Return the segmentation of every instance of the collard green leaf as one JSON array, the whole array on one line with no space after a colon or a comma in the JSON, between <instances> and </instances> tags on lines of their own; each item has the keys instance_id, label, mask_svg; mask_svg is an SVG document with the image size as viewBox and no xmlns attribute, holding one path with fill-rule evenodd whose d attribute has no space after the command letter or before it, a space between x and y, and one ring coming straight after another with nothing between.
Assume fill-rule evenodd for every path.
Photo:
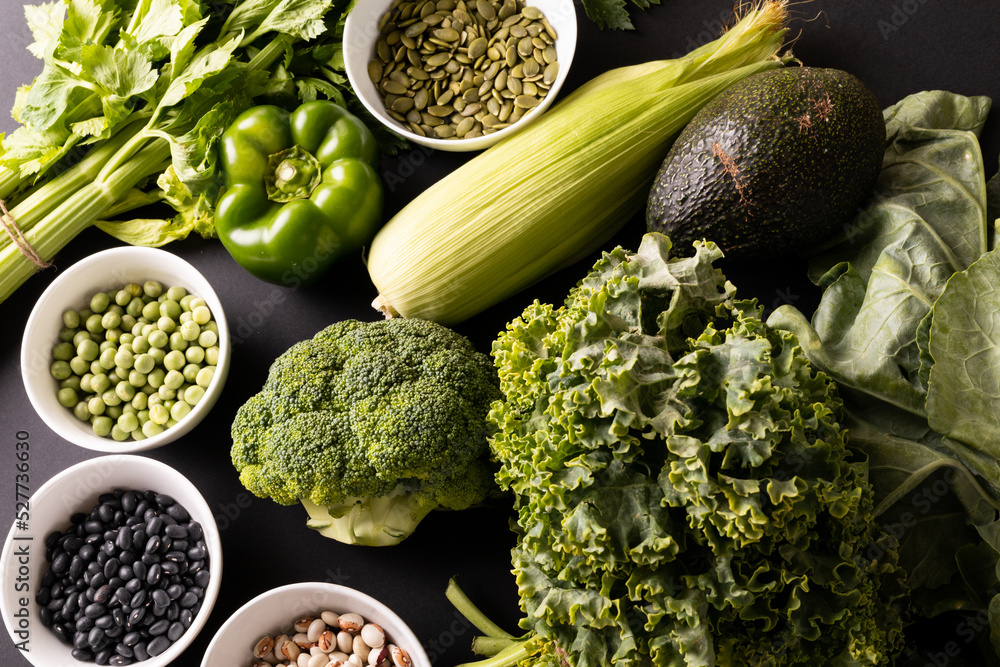
<instances>
[{"instance_id":1,"label":"collard green leaf","mask_svg":"<svg viewBox=\"0 0 1000 667\"><path fill-rule=\"evenodd\" d=\"M929 424L937 432L972 446L991 458L1000 460L1000 288L1000 257L995 250L986 254L966 270L955 274L935 305L928 346L933 365L930 369L927 408ZM1000 478L992 480L1000 489Z\"/></svg>"}]
</instances>

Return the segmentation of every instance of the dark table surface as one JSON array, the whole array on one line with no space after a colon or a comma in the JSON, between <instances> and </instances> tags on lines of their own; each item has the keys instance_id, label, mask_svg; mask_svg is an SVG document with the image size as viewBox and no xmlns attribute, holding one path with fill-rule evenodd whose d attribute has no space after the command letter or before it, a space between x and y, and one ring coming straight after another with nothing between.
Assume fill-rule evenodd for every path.
<instances>
[{"instance_id":1,"label":"dark table surface","mask_svg":"<svg viewBox=\"0 0 1000 667\"><path fill-rule=\"evenodd\" d=\"M410 539L393 548L350 547L328 540L305 528L305 511L253 497L240 486L229 459L229 427L236 409L261 386L271 361L291 344L312 335L330 323L346 318L377 319L369 304L376 293L359 259L341 264L317 284L294 292L254 280L237 266L217 241L189 240L167 247L199 268L217 290L236 338L226 391L207 419L179 442L144 454L179 469L199 487L215 514L221 531L225 565L220 596L205 630L175 664L181 667L198 665L207 642L228 616L246 601L269 588L298 581L329 581L354 587L387 603L410 624L436 665L453 665L472 658L468 646L475 631L455 613L443 595L448 578L457 574L468 593L492 617L513 632L520 612L508 554L514 540L508 528L509 511L501 507L430 515ZM794 5L794 53L809 65L847 69L869 85L884 107L913 92L934 88L1000 99L1000 4L994 0L815 0ZM14 518L15 432L28 431L31 445L31 486L34 490L60 470L96 454L62 441L34 414L21 383L18 356L22 329L36 299L63 267L117 242L91 229L58 254L55 267L34 276L0 307L0 511L3 535ZM732 17L733 0L663 0L663 5L634 16L635 32L601 32L580 13L581 27L575 62L563 94L610 67L677 56L713 38ZM818 295L804 280L804 262L790 261L779 266L723 265L743 296L755 296L766 308L790 302L809 312ZM31 41L18 0L0 0L0 107L11 107L16 89L38 74L42 65L23 48ZM387 191L389 215L467 158L463 155L414 151L383 162L381 170L393 185ZM589 258L456 328L486 353L497 332L533 298L557 302L590 265ZM992 118L981 139L989 177L995 172L1000 141L1000 121ZM11 667L29 664L5 637L0 643L0 664ZM638 217L613 242L634 247L643 229ZM16 123L5 115L0 130L11 132Z\"/></svg>"}]
</instances>

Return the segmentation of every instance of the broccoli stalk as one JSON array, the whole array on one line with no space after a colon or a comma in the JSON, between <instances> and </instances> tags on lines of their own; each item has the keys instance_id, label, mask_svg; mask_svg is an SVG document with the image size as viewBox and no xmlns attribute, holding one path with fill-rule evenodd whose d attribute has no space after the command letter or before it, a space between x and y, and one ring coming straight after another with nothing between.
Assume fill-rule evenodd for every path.
<instances>
[{"instance_id":1,"label":"broccoli stalk","mask_svg":"<svg viewBox=\"0 0 1000 667\"><path fill-rule=\"evenodd\" d=\"M243 485L254 494L287 505L302 502L311 517L308 525L325 536L349 544L390 546L406 538L428 513L436 509L462 510L499 493L487 438L494 429L486 418L492 402L501 398L497 374L488 355L477 352L466 338L434 322L411 319L393 319L376 322L344 321L329 326L313 338L294 345L274 361L263 388L238 410L232 426L232 459Z\"/></svg>"},{"instance_id":2,"label":"broccoli stalk","mask_svg":"<svg viewBox=\"0 0 1000 667\"><path fill-rule=\"evenodd\" d=\"M410 535L422 519L437 507L437 503L429 502L425 496L407 493L400 487L389 495L365 498L346 498L343 502L325 507L317 505L306 499L301 500L310 517L306 525L324 536L344 543L371 546L391 546L397 544Z\"/></svg>"}]
</instances>

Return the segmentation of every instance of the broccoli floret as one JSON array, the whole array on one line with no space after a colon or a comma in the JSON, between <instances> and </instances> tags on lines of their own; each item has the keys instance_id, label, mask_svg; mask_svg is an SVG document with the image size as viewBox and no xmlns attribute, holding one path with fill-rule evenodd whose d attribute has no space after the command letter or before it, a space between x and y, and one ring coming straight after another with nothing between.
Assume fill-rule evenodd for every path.
<instances>
[{"instance_id":1,"label":"broccoli floret","mask_svg":"<svg viewBox=\"0 0 1000 667\"><path fill-rule=\"evenodd\" d=\"M238 410L232 428L232 459L243 485L254 494L286 505L302 502L311 515L309 525L329 537L351 544L390 545L405 539L428 513L435 509L461 510L478 504L497 492L487 441L490 427L486 418L490 403L500 397L498 377L488 356L476 351L468 339L436 323L414 319L393 319L375 322L348 320L332 324L311 339L293 345L273 363L264 387Z\"/></svg>"}]
</instances>

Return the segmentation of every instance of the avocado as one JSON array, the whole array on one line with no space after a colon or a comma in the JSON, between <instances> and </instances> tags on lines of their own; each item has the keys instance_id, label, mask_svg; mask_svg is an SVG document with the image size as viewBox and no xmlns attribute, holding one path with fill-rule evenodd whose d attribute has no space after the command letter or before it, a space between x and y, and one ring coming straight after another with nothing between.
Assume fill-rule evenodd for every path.
<instances>
[{"instance_id":1,"label":"avocado","mask_svg":"<svg viewBox=\"0 0 1000 667\"><path fill-rule=\"evenodd\" d=\"M648 199L647 229L670 235L675 252L687 254L696 240L707 239L715 242L729 257L774 257L796 253L806 253L849 222L873 188L881 168L886 136L881 110L872 92L854 76L841 70L804 67L789 67L752 75L728 88L699 111L674 142L658 173Z\"/></svg>"}]
</instances>

